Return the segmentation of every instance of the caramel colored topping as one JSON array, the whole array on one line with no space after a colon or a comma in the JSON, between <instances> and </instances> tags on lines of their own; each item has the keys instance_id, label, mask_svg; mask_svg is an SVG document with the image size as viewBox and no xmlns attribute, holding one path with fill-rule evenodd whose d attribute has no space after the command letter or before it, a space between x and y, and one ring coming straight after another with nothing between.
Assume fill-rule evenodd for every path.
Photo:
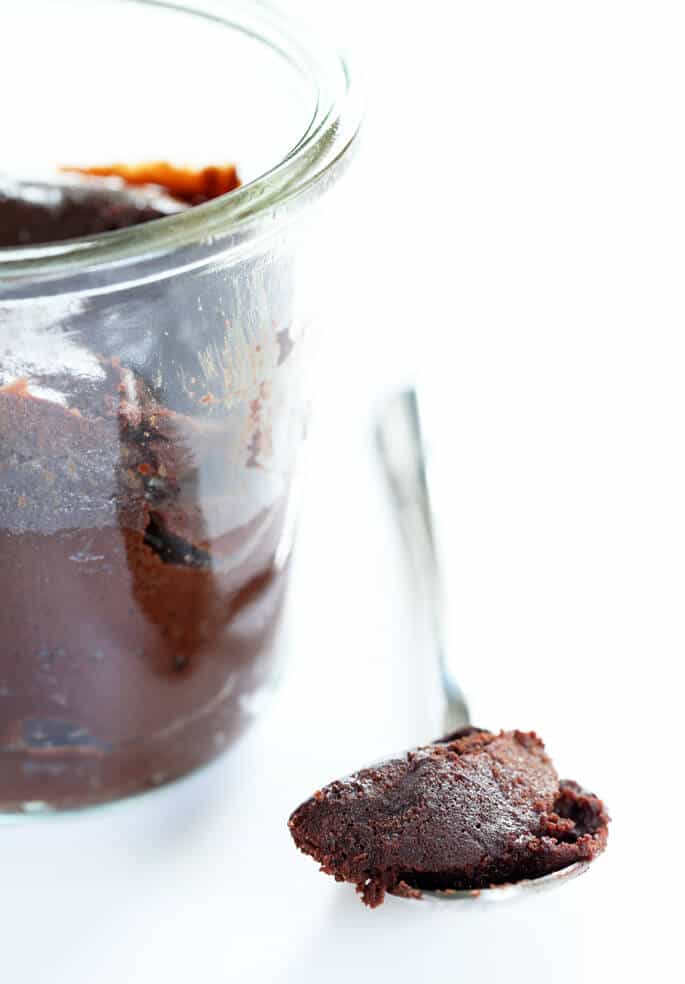
<instances>
[{"instance_id":1,"label":"caramel colored topping","mask_svg":"<svg viewBox=\"0 0 685 984\"><path fill-rule=\"evenodd\" d=\"M22 377L0 387L0 393L28 398L30 395L28 388L28 380L24 377Z\"/></svg>"},{"instance_id":2,"label":"caramel colored topping","mask_svg":"<svg viewBox=\"0 0 685 984\"><path fill-rule=\"evenodd\" d=\"M173 197L190 205L197 205L227 193L239 187L240 182L235 165L210 166L200 169L194 169L176 166L164 161L159 161L130 165L118 163L110 165L86 167L67 166L61 169L66 172L82 174L97 177L119 177L131 186L154 184L162 187Z\"/></svg>"}]
</instances>

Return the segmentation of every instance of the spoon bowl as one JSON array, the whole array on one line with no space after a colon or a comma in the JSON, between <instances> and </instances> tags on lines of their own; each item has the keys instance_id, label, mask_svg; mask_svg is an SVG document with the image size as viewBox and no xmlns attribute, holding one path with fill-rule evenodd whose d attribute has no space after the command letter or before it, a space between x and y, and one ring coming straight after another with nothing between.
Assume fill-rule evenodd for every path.
<instances>
[{"instance_id":1,"label":"spoon bowl","mask_svg":"<svg viewBox=\"0 0 685 984\"><path fill-rule=\"evenodd\" d=\"M432 890L421 890L421 896L415 901L437 902L442 903L460 901L490 903L513 900L525 896L542 893L559 887L585 873L592 862L583 861L535 879L526 879L518 882L491 886L487 888L458 890L454 889Z\"/></svg>"}]
</instances>

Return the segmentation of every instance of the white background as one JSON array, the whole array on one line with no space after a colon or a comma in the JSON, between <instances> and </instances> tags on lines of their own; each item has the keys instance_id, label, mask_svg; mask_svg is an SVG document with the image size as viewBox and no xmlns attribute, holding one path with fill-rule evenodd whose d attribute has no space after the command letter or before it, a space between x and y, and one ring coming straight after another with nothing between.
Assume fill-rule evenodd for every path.
<instances>
[{"instance_id":1,"label":"white background","mask_svg":"<svg viewBox=\"0 0 685 984\"><path fill-rule=\"evenodd\" d=\"M329 256L339 267L339 287L328 311L329 323L289 618L292 659L276 704L241 745L218 764L173 789L97 814L0 830L0 981L16 984L144 984L467 980L565 984L676 979L682 857L681 677L684 579L683 346L685 24L680 3L528 0L348 2L311 7L333 19L365 66L370 102L364 145L344 189L340 235ZM289 812L322 781L439 731L440 706L432 687L430 652L417 627L411 591L370 439L372 418L385 393L417 375L435 403L431 443L440 467L457 660L479 724L538 729L562 772L603 794L614 816L608 852L586 876L555 894L495 910L433 907L394 899L372 913L292 848L285 823Z\"/></svg>"}]
</instances>

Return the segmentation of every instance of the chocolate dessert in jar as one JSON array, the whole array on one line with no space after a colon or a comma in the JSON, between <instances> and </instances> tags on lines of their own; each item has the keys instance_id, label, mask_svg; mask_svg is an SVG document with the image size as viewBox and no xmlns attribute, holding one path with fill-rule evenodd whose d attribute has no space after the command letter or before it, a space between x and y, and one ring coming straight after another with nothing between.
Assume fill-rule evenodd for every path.
<instances>
[{"instance_id":1,"label":"chocolate dessert in jar","mask_svg":"<svg viewBox=\"0 0 685 984\"><path fill-rule=\"evenodd\" d=\"M308 403L307 377L315 277L307 259L335 230L321 225L321 198L345 169L359 122L346 65L321 42L260 3L226 1L219 20L211 3L153 5L29 0L2 28L9 56L0 66L0 82L6 89L39 16L47 39L60 23L59 52L45 43L40 70L51 86L27 86L24 107L14 101L4 125L9 152L0 177L0 812L30 814L102 803L162 785L208 762L232 743L251 719L280 659L279 628L286 589ZM75 87L91 66L92 93ZM146 80L165 79L161 101ZM34 147L26 135L26 118L40 139ZM120 73L123 43L128 53L126 78ZM187 52L202 52L189 66Z\"/></svg>"}]
</instances>

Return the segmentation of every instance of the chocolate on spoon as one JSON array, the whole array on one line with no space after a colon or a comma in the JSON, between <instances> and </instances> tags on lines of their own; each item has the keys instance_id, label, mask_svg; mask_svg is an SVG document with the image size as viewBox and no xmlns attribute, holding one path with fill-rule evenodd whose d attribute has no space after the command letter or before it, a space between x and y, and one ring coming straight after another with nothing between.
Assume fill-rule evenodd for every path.
<instances>
[{"instance_id":1,"label":"chocolate on spoon","mask_svg":"<svg viewBox=\"0 0 685 984\"><path fill-rule=\"evenodd\" d=\"M608 816L601 801L572 781L560 781L540 739L534 733L473 731L413 750L325 786L293 813L288 824L297 847L320 863L322 870L339 880L354 883L364 902L373 908L381 903L386 893L419 898L423 891L476 891L542 877L596 857L606 845Z\"/></svg>"},{"instance_id":2,"label":"chocolate on spoon","mask_svg":"<svg viewBox=\"0 0 685 984\"><path fill-rule=\"evenodd\" d=\"M441 577L431 512L416 396L410 391L392 402L380 428L381 450L391 482L406 541L432 623L447 702L447 719L453 731L447 737L354 773L319 790L293 813L288 823L296 846L319 862L321 870L341 881L353 882L367 906L379 906L386 893L412 898L495 900L556 885L582 873L606 845L609 817L602 801L572 781L560 780L540 738L533 732L510 731L495 733L470 726L467 704L445 656Z\"/></svg>"}]
</instances>

